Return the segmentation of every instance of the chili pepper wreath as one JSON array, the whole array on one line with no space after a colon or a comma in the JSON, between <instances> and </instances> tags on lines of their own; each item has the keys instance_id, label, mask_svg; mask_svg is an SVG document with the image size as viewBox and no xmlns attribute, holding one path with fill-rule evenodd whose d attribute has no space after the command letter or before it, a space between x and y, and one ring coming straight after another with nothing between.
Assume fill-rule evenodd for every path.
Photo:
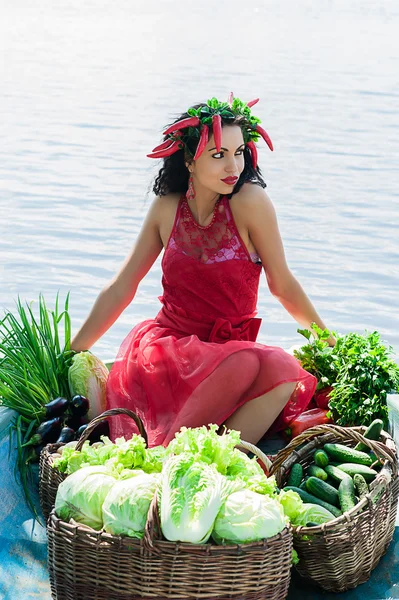
<instances>
[{"instance_id":1,"label":"chili pepper wreath","mask_svg":"<svg viewBox=\"0 0 399 600\"><path fill-rule=\"evenodd\" d=\"M273 144L268 134L260 125L260 119L251 114L251 108L260 100L258 98L246 103L230 94L227 102L221 102L214 97L206 101L206 105L198 108L189 108L186 114L190 116L171 125L162 134L167 137L164 142L154 148L148 157L157 159L169 157L176 152L183 149L192 154L187 144L188 138L195 138L199 140L193 157L196 161L202 153L209 139L210 126L212 128L216 149L220 153L222 133L222 120L227 123L233 122L239 117L238 124L242 130L244 141L251 153L253 169L257 167L258 157L255 143L262 137L273 152Z\"/></svg>"}]
</instances>

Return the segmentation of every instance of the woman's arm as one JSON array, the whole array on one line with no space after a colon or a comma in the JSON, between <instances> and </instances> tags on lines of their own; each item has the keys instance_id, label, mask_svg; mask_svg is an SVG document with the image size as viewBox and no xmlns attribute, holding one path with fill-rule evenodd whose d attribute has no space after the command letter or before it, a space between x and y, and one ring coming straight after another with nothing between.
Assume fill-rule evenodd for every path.
<instances>
[{"instance_id":1,"label":"woman's arm","mask_svg":"<svg viewBox=\"0 0 399 600\"><path fill-rule=\"evenodd\" d=\"M90 348L113 324L133 299L139 284L151 267L162 250L163 246L159 231L161 204L161 199L157 197L152 203L139 235L130 254L115 277L106 285L97 298L87 318L71 342L71 349L79 352Z\"/></svg>"},{"instance_id":2,"label":"woman's arm","mask_svg":"<svg viewBox=\"0 0 399 600\"><path fill-rule=\"evenodd\" d=\"M326 327L307 295L288 267L280 234L276 215L273 205L263 188L252 184L246 191L247 216L249 236L261 259L264 267L269 288L271 292L298 323L311 331L311 323L315 322L322 330ZM335 339L331 336L328 341L329 345L335 345Z\"/></svg>"}]
</instances>

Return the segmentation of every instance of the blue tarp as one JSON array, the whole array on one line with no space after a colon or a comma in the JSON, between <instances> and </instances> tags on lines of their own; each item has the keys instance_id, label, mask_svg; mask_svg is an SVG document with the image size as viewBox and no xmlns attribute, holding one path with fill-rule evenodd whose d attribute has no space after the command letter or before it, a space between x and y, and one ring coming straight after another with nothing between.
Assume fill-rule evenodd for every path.
<instances>
[{"instance_id":1,"label":"blue tarp","mask_svg":"<svg viewBox=\"0 0 399 600\"><path fill-rule=\"evenodd\" d=\"M22 498L22 489L15 479L14 468L16 458L14 449L9 457L8 427L12 415L0 407L0 462L1 466L0 477L0 600L51 600L46 561L47 557L46 533L44 528L36 523ZM345 600L370 600L399 599L399 522L398 520L394 538L389 550L373 573L369 581L354 590L339 594L327 594L306 583L294 573L289 591L288 600L335 600L339 598ZM37 495L36 503L39 507L39 500Z\"/></svg>"}]
</instances>

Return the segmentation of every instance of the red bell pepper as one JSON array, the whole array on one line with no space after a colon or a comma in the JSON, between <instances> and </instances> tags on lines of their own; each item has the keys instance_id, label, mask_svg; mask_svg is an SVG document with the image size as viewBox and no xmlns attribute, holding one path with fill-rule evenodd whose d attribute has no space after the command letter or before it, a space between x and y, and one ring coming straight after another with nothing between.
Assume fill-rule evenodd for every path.
<instances>
[{"instance_id":1,"label":"red bell pepper","mask_svg":"<svg viewBox=\"0 0 399 600\"><path fill-rule=\"evenodd\" d=\"M329 407L329 396L333 388L330 386L315 392L314 398L317 406L318 407L322 409L328 409Z\"/></svg>"},{"instance_id":2,"label":"red bell pepper","mask_svg":"<svg viewBox=\"0 0 399 600\"><path fill-rule=\"evenodd\" d=\"M304 412L291 423L290 422L289 428L285 430L286 435L292 439L311 427L332 422L330 418L327 417L328 410L316 408Z\"/></svg>"}]
</instances>

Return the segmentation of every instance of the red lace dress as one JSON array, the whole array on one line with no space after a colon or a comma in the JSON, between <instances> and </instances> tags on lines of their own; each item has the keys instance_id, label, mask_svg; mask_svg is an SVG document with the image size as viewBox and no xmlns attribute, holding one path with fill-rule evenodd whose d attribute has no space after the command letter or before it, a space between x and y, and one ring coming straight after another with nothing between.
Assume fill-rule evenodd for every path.
<instances>
[{"instance_id":1,"label":"red lace dress","mask_svg":"<svg viewBox=\"0 0 399 600\"><path fill-rule=\"evenodd\" d=\"M167 444L182 426L195 427L212 423L221 424L243 404L286 382L298 382L288 403L273 425L274 432L284 428L306 408L315 390L316 379L300 367L298 361L281 348L255 342L262 319L255 317L259 282L262 266L258 256L249 254L240 237L234 221L227 197L222 197L215 206L212 222L205 227L197 224L184 197L179 203L172 232L162 259L163 295L159 298L163 306L156 317L136 325L123 342L109 376L107 387L107 408L123 407L132 409L142 418L149 438L149 445ZM110 419L112 438L137 432L134 422L124 416Z\"/></svg>"}]
</instances>

